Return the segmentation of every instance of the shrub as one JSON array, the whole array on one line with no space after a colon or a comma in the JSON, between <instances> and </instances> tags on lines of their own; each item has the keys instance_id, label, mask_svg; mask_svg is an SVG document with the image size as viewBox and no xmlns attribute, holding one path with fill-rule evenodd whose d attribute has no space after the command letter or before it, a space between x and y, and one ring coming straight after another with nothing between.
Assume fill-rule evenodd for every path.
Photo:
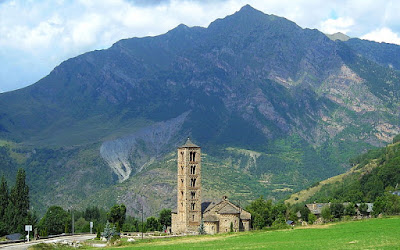
<instances>
[{"instance_id":1,"label":"shrub","mask_svg":"<svg viewBox=\"0 0 400 250\"><path fill-rule=\"evenodd\" d=\"M314 214L310 213L308 216L308 223L310 224L314 224L314 223L317 219L317 218Z\"/></svg>"}]
</instances>

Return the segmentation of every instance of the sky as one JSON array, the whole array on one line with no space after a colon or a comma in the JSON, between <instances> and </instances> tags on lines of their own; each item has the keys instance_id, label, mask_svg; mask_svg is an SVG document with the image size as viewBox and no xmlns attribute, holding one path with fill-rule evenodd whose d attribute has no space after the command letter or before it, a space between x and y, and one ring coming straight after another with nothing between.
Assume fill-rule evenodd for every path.
<instances>
[{"instance_id":1,"label":"sky","mask_svg":"<svg viewBox=\"0 0 400 250\"><path fill-rule=\"evenodd\" d=\"M0 92L15 90L32 84L49 74L61 62L89 51L109 48L114 43L125 38L151 36L162 34L182 23L188 26L199 26L206 27L214 20L232 14L247 4L267 14L272 14L284 17L295 22L303 28L315 28L327 34L341 32L351 37L356 37L373 41L400 44L400 1L391 0L207 0L23 0L0 0Z\"/></svg>"}]
</instances>

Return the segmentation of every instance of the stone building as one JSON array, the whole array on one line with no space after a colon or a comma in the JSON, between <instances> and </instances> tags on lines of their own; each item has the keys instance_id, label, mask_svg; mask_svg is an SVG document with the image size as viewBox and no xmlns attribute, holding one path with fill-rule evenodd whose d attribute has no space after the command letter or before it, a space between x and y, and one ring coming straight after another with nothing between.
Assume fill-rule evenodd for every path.
<instances>
[{"instance_id":1,"label":"stone building","mask_svg":"<svg viewBox=\"0 0 400 250\"><path fill-rule=\"evenodd\" d=\"M197 233L201 222L203 220L205 230L207 234L213 234L221 232L230 232L232 224L233 231L249 231L251 216L250 214L228 200L226 196L218 203L202 202L201 197L201 148L191 142L189 137L185 144L178 148L177 163L178 172L177 177L177 208L171 213L171 230L173 234L190 233Z\"/></svg>"},{"instance_id":2,"label":"stone building","mask_svg":"<svg viewBox=\"0 0 400 250\"><path fill-rule=\"evenodd\" d=\"M248 231L250 228L251 214L232 203L224 196L222 200L216 204L212 203L204 210L203 214L203 218L205 230L207 234L213 234L221 232L231 232L231 225L234 232L243 231Z\"/></svg>"}]
</instances>

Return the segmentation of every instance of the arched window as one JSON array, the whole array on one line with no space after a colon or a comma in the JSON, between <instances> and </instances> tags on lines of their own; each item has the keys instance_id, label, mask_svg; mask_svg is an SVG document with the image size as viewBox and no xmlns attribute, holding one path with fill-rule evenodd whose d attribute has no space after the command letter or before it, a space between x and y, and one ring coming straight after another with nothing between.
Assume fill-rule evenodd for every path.
<instances>
[{"instance_id":1,"label":"arched window","mask_svg":"<svg viewBox=\"0 0 400 250\"><path fill-rule=\"evenodd\" d=\"M192 161L193 153L194 152L190 152L190 161Z\"/></svg>"},{"instance_id":2,"label":"arched window","mask_svg":"<svg viewBox=\"0 0 400 250\"><path fill-rule=\"evenodd\" d=\"M184 152L181 152L181 161L184 161Z\"/></svg>"},{"instance_id":3,"label":"arched window","mask_svg":"<svg viewBox=\"0 0 400 250\"><path fill-rule=\"evenodd\" d=\"M193 178L191 180L191 187L195 187L196 180L197 179Z\"/></svg>"},{"instance_id":4,"label":"arched window","mask_svg":"<svg viewBox=\"0 0 400 250\"><path fill-rule=\"evenodd\" d=\"M195 215L192 215L192 221L196 220L195 219Z\"/></svg>"},{"instance_id":5,"label":"arched window","mask_svg":"<svg viewBox=\"0 0 400 250\"><path fill-rule=\"evenodd\" d=\"M181 166L182 174L184 172L184 168L185 167Z\"/></svg>"},{"instance_id":6,"label":"arched window","mask_svg":"<svg viewBox=\"0 0 400 250\"><path fill-rule=\"evenodd\" d=\"M181 180L181 185L185 184L184 183L184 180L182 178Z\"/></svg>"},{"instance_id":7,"label":"arched window","mask_svg":"<svg viewBox=\"0 0 400 250\"><path fill-rule=\"evenodd\" d=\"M195 208L195 203L191 203L191 209L194 210Z\"/></svg>"},{"instance_id":8,"label":"arched window","mask_svg":"<svg viewBox=\"0 0 400 250\"><path fill-rule=\"evenodd\" d=\"M193 190L191 193L191 199L195 199L195 194L196 194Z\"/></svg>"},{"instance_id":9,"label":"arched window","mask_svg":"<svg viewBox=\"0 0 400 250\"><path fill-rule=\"evenodd\" d=\"M182 198L183 198L184 192L182 190L181 193Z\"/></svg>"},{"instance_id":10,"label":"arched window","mask_svg":"<svg viewBox=\"0 0 400 250\"><path fill-rule=\"evenodd\" d=\"M193 163L195 160L196 152L193 152Z\"/></svg>"},{"instance_id":11,"label":"arched window","mask_svg":"<svg viewBox=\"0 0 400 250\"><path fill-rule=\"evenodd\" d=\"M195 172L196 166L191 166L191 172L189 173L194 174L195 174Z\"/></svg>"}]
</instances>

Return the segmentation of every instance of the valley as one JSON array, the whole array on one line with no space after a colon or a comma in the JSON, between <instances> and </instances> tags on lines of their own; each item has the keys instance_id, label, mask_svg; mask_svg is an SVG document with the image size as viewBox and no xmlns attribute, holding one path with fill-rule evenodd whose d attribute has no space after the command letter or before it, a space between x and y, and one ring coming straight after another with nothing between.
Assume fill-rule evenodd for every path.
<instances>
[{"instance_id":1,"label":"valley","mask_svg":"<svg viewBox=\"0 0 400 250\"><path fill-rule=\"evenodd\" d=\"M381 44L353 38L344 41L331 39L318 30L302 28L293 22L281 17L265 14L247 5L234 14L214 21L206 28L180 25L165 34L151 37L125 39L117 42L108 49L91 51L63 62L48 75L34 84L22 89L0 94L0 171L10 183L14 178L19 167L27 171L27 181L31 189L32 207L42 215L50 205L59 205L68 209L82 209L91 204L107 208L116 203L125 203L131 216L139 216L139 207L144 206L146 216L157 214L163 208L173 208L176 203L176 149L189 135L204 151L204 199L215 200L225 194L245 205L259 196L278 201L317 182L343 173L352 168L348 161L366 150L386 145L400 132L399 121L400 69L398 61L400 50L398 45Z\"/></svg>"}]
</instances>

